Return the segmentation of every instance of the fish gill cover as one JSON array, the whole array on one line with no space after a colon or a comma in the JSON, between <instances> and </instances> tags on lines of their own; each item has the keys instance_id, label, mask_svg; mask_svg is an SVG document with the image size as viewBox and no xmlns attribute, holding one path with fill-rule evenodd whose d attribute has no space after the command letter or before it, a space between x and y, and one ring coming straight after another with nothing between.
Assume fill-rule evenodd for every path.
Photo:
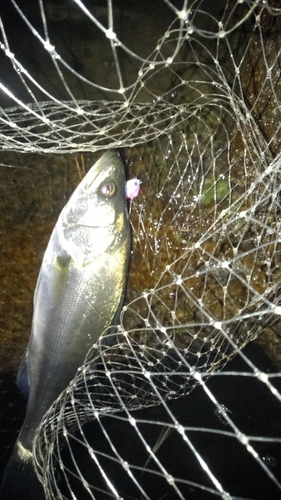
<instances>
[{"instance_id":1,"label":"fish gill cover","mask_svg":"<svg viewBox=\"0 0 281 500\"><path fill-rule=\"evenodd\" d=\"M1 289L1 394L2 398L1 451L2 462L6 461L21 423L19 414L20 396L4 382L15 372L29 338L32 309L32 296L42 256L59 212L82 177L107 148L121 148L128 165L129 177L141 180L141 192L130 203L133 244L126 298L113 346L94 345L75 378L43 418L34 443L34 466L44 485L46 498L211 499L277 499L281 497L281 435L280 246L281 88L280 81L281 31L281 9L278 1L217 1L165 0L134 2L115 0L106 2L66 1L19 2L8 0L1 1L0 81L1 99L0 129Z\"/></svg>"}]
</instances>

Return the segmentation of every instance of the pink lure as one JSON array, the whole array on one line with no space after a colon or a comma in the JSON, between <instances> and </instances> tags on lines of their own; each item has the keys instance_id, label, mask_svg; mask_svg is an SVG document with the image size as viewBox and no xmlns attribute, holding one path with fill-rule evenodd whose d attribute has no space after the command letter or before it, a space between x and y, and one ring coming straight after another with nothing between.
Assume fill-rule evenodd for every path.
<instances>
[{"instance_id":1,"label":"pink lure","mask_svg":"<svg viewBox=\"0 0 281 500\"><path fill-rule=\"evenodd\" d=\"M128 180L126 184L126 198L132 199L136 197L138 194L140 190L140 187L141 181L136 178L134 178L129 180Z\"/></svg>"}]
</instances>

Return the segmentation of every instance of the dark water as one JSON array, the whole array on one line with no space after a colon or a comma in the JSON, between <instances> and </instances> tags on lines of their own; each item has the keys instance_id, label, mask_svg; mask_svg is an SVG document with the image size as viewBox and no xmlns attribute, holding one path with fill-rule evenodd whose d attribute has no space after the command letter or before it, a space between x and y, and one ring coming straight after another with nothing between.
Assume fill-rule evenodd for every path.
<instances>
[{"instance_id":1,"label":"dark water","mask_svg":"<svg viewBox=\"0 0 281 500\"><path fill-rule=\"evenodd\" d=\"M1 400L0 415L0 474L1 480L7 462L11 453L12 448L24 419L26 403L18 391L16 384L16 378L15 374L0 374L0 396Z\"/></svg>"},{"instance_id":2,"label":"dark water","mask_svg":"<svg viewBox=\"0 0 281 500\"><path fill-rule=\"evenodd\" d=\"M179 423L189 428L187 436L225 489L235 498L258 500L279 500L280 491L237 438L203 431L209 429L226 432L232 430L218 413L200 386L186 397L168 403L169 408ZM239 372L248 372L247 366L237 355L220 374L210 379L206 385L226 409L227 413L238 428L248 436L280 438L281 422L280 404L265 386L252 377L239 376ZM155 472L142 471L148 455L134 429L126 420L126 415L121 413L114 417L106 416L102 418L103 426L121 457L130 464L135 477L152 500L179 498L174 490L159 474L159 470L151 459L146 468ZM187 445L183 443L181 436L174 431L159 449L156 455L168 472L176 478L181 478L190 484L176 483L185 498L200 500L218 498L209 491L214 488ZM25 404L15 386L15 378L11 376L1 376L0 466L2 474L23 418ZM105 456L114 456L98 422L91 422L83 427L85 437L96 453L101 464L120 495L125 499L142 499L141 493L119 463ZM85 447L70 439L72 453L83 475L94 488L93 492L96 498L100 500L110 498L101 475ZM131 412L138 423L137 427L152 448L160 433L161 427L152 422L170 422L162 406ZM280 442L250 441L262 460L280 482L281 478L281 451ZM252 342L244 351L248 358L267 373L275 371L272 363L259 347ZM91 498L82 488L80 482L68 475L72 489L80 500ZM63 464L74 472L73 458L65 447L61 453ZM69 499L70 495L59 471L56 478L60 488ZM274 380L274 386L281 391L281 377ZM236 376L224 374L225 370L238 372ZM205 485L206 491L195 485Z\"/></svg>"},{"instance_id":3,"label":"dark water","mask_svg":"<svg viewBox=\"0 0 281 500\"><path fill-rule=\"evenodd\" d=\"M202 431L209 428L225 431L231 431L217 412L202 388L196 388L189 396L167 404L174 416L181 424L191 429L187 434L195 448L204 459L225 490L235 497L259 500L271 499L276 500L280 498L280 492L237 439ZM236 376L219 375L209 381L207 385L220 403L226 407L229 415L241 431L250 436L280 436L281 422L280 406L277 401L269 392L267 388L259 383L255 379ZM180 435L174 431L160 448L157 455L161 463L172 476L196 483L188 485L179 482L178 486L184 498L199 499L210 499L218 497L209 491L203 491L194 484L214 489L188 447L184 444ZM127 416L119 414L119 419L105 417L102 422L115 447L125 461L137 467L143 468L148 456L131 425L125 422ZM156 471L154 474L131 469L150 498L155 499L174 499L179 498L171 486L157 474L159 470L151 460L147 467ZM141 499L141 495L120 465L111 460L98 456L100 461L120 495L126 499ZM152 425L153 421L169 421L166 413L161 406L132 413L133 418L152 422L145 424L139 422L138 427L148 443L152 447L159 435L162 426ZM279 443L268 443L261 441L253 444L259 455L280 481L281 477L281 452ZM112 456L112 452L97 423L85 425L85 435L94 449ZM259 347L253 344L244 350L248 357L267 372L273 369L272 363L262 352ZM95 488L104 488L104 483L91 461L87 465L85 449L81 456L82 469L88 481L93 484L93 476ZM248 371L245 365L238 357L227 365L227 371ZM71 459L65 449L65 463L71 465ZM73 450L77 451L77 460L81 451L80 445L74 445ZM94 491L97 499L106 498L105 494ZM78 485L77 490L77 498L88 498L87 494L82 496ZM281 377L274 385L281 388ZM86 468L90 463L92 468Z\"/></svg>"}]
</instances>

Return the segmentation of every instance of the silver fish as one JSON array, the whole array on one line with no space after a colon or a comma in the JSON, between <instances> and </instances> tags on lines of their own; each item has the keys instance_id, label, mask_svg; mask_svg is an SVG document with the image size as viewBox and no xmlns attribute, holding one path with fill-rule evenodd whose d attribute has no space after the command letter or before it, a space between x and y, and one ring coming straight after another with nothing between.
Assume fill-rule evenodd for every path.
<instances>
[{"instance_id":1,"label":"silver fish","mask_svg":"<svg viewBox=\"0 0 281 500\"><path fill-rule=\"evenodd\" d=\"M4 476L0 494L1 500L12 499L37 499L44 498L43 489L36 477L32 462L32 446L36 430L43 416L53 402L68 385L83 362L88 351L108 327L117 322L123 300L131 246L131 234L125 195L126 184L124 162L117 151L109 151L103 155L87 174L79 185L62 211L52 234L43 259L34 295L34 308L30 341L18 374L18 384L25 392L29 392L26 416ZM105 341L110 341L107 334Z\"/></svg>"}]
</instances>

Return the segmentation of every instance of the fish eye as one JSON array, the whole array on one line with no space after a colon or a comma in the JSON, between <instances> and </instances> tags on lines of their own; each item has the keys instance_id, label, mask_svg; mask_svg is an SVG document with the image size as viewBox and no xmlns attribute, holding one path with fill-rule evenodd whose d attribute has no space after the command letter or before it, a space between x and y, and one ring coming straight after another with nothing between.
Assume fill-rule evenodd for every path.
<instances>
[{"instance_id":1,"label":"fish eye","mask_svg":"<svg viewBox=\"0 0 281 500\"><path fill-rule=\"evenodd\" d=\"M100 185L99 191L102 197L106 198L107 199L111 198L115 196L117 192L117 188L116 184L112 181L106 181Z\"/></svg>"}]
</instances>

